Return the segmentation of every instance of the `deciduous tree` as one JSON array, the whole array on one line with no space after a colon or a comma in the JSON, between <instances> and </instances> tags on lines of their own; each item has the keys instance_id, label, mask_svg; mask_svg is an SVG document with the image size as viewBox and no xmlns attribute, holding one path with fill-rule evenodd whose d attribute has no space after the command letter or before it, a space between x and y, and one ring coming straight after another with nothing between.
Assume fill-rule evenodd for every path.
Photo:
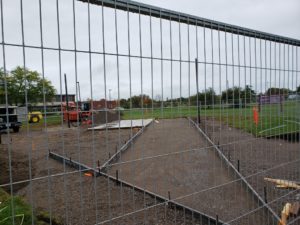
<instances>
[{"instance_id":1,"label":"deciduous tree","mask_svg":"<svg viewBox=\"0 0 300 225\"><path fill-rule=\"evenodd\" d=\"M5 97L5 83L7 87L8 102L9 104L22 105L26 104L26 96L27 98L27 102L31 104L39 102L43 102L44 95L46 101L52 101L54 95L55 95L56 91L54 87L51 82L47 79L42 77L37 71L33 71L29 69L18 66L13 70L9 73L5 74L1 68L0 73L0 79L1 83L0 88L0 96L1 96L0 100L3 105L6 102Z\"/></svg>"}]
</instances>

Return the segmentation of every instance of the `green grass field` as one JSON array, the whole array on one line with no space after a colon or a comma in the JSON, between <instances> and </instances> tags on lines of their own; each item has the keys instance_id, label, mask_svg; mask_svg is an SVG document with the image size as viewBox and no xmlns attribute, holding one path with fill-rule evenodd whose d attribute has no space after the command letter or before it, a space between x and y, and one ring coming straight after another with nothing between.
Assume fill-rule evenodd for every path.
<instances>
[{"instance_id":1,"label":"green grass field","mask_svg":"<svg viewBox=\"0 0 300 225\"><path fill-rule=\"evenodd\" d=\"M202 107L200 113L202 118L204 117L220 121L231 126L242 129L255 135L256 136L262 136L266 137L298 132L300 131L300 101L286 101L283 105L283 111L281 112L279 104L266 105L262 105L261 110L259 113L259 122L257 126L253 123L253 109L254 105L244 108L234 108L220 107L217 105L208 109ZM122 111L122 119L135 119L148 118L165 119L185 117L197 117L197 106L178 106L176 107L169 107L149 109L134 109ZM52 115L47 117L47 126L55 126L61 124L61 117L58 115ZM42 129L44 126L44 118L38 123L30 124L31 129ZM26 128L26 124L24 124L22 129Z\"/></svg>"},{"instance_id":2,"label":"green grass field","mask_svg":"<svg viewBox=\"0 0 300 225\"><path fill-rule=\"evenodd\" d=\"M266 137L298 132L300 129L300 105L299 101L294 101L292 102L285 102L283 105L283 111L281 112L279 104L266 105L262 105L261 110L259 113L259 122L257 127L253 121L253 112L252 108L255 105L244 108L230 108L220 107L217 105L213 108L206 109L202 108L200 112L201 117L206 117L217 121L221 121L234 127L239 128L258 136L262 136ZM183 107L146 109L142 110L141 109L125 110L123 113L122 119L136 119L147 118L166 119L182 117L197 117L197 107L193 106L190 107L186 106L181 106Z\"/></svg>"},{"instance_id":3,"label":"green grass field","mask_svg":"<svg viewBox=\"0 0 300 225\"><path fill-rule=\"evenodd\" d=\"M47 118L43 117L45 118L41 119L38 123L28 123L29 127L34 130L36 129L40 129L44 128L45 124L44 124L46 119L46 122L47 127L60 125L61 123L61 116L59 115L48 115ZM22 124L22 128L25 129L26 129L27 125L26 121L25 123Z\"/></svg>"}]
</instances>

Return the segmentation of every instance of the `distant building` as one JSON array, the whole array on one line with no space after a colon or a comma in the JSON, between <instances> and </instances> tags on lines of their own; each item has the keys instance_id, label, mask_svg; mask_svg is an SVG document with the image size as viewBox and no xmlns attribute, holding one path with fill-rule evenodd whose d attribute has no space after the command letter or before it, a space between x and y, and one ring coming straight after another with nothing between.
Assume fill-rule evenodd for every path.
<instances>
[{"instance_id":1,"label":"distant building","mask_svg":"<svg viewBox=\"0 0 300 225\"><path fill-rule=\"evenodd\" d=\"M61 102L61 98L62 98L62 102L65 102L66 100L67 99L65 94L61 95L60 94L56 94L53 99L53 102ZM68 94L68 101L72 101L75 102L75 94Z\"/></svg>"},{"instance_id":2,"label":"distant building","mask_svg":"<svg viewBox=\"0 0 300 225\"><path fill-rule=\"evenodd\" d=\"M51 103L50 101L46 101L46 104L43 103L43 101L29 104L29 111L44 111L45 106L47 108L45 109L49 112L61 111L61 104L62 102L66 102L66 95L64 94L62 95L58 94L53 96ZM71 102L75 102L76 99L75 94L68 94L68 100Z\"/></svg>"},{"instance_id":3,"label":"distant building","mask_svg":"<svg viewBox=\"0 0 300 225\"><path fill-rule=\"evenodd\" d=\"M260 104L279 104L283 102L285 100L285 96L283 95L259 95L257 99L257 102Z\"/></svg>"},{"instance_id":4,"label":"distant building","mask_svg":"<svg viewBox=\"0 0 300 225\"><path fill-rule=\"evenodd\" d=\"M298 94L291 94L288 96L288 100L300 100L300 95Z\"/></svg>"},{"instance_id":5,"label":"distant building","mask_svg":"<svg viewBox=\"0 0 300 225\"><path fill-rule=\"evenodd\" d=\"M110 101L108 100L103 99L96 101L95 99L93 102L93 108L94 110L98 110L105 109L107 106L107 109L113 109L117 107L118 106L118 102L115 100Z\"/></svg>"},{"instance_id":6,"label":"distant building","mask_svg":"<svg viewBox=\"0 0 300 225\"><path fill-rule=\"evenodd\" d=\"M61 106L63 101L64 104L66 101L66 95L55 95L52 100L51 102L46 102L46 107L47 111L61 111ZM119 106L118 105L118 101L116 100L109 101L109 100L102 99L100 100L94 100L93 103L93 109L96 110L102 110L106 108L107 106L107 109L114 109ZM43 111L45 106L43 102L39 102L39 103L30 104L30 110L33 111ZM76 104L76 95L74 94L69 94L68 97L69 102L75 102ZM82 109L85 110L89 110L91 107L91 101L84 101L80 103L83 104L90 104L89 109Z\"/></svg>"}]
</instances>

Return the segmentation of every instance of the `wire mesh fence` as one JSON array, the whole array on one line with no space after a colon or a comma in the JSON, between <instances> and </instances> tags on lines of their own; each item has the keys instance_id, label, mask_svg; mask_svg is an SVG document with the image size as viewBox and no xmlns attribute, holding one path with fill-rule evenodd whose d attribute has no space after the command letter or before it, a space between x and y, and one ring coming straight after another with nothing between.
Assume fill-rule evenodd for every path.
<instances>
[{"instance_id":1,"label":"wire mesh fence","mask_svg":"<svg viewBox=\"0 0 300 225\"><path fill-rule=\"evenodd\" d=\"M0 126L1 130L0 161L0 224L202 224L299 224L300 186L299 140L300 126L300 102L299 40L279 36L222 23L131 1L119 0L47 0L0 0L1 14Z\"/></svg>"}]
</instances>

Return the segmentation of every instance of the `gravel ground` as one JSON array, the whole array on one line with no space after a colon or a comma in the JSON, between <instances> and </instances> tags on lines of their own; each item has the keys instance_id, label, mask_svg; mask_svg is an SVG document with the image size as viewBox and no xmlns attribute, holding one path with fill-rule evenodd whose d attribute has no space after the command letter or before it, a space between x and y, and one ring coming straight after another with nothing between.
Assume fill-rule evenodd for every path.
<instances>
[{"instance_id":1,"label":"gravel ground","mask_svg":"<svg viewBox=\"0 0 300 225\"><path fill-rule=\"evenodd\" d=\"M117 169L120 178L133 184L151 191L166 197L169 197L192 208L205 213L214 217L218 215L220 220L233 222L230 224L268 224L269 217L265 215L263 210L253 213L240 219L235 220L233 219L248 213L257 207L258 203L245 191L240 182L233 182L238 177L234 177L228 169L216 155L214 150L190 123L187 119L172 119L168 120L160 120L159 123L153 123L135 142L122 156L120 160L112 166L110 171L111 175L115 175Z\"/></svg>"},{"instance_id":2,"label":"gravel ground","mask_svg":"<svg viewBox=\"0 0 300 225\"><path fill-rule=\"evenodd\" d=\"M65 155L90 166L103 163L138 130L134 130L96 131L88 131L84 128L61 129L60 127L50 127L47 133L43 131L33 131L27 134L24 128L19 134L11 134L11 140L7 140L7 134L2 135L2 145L0 145L0 185L7 184L9 180L7 142L11 142L11 153L13 182L25 181L13 186L15 194L23 196L33 205L34 210L47 210L54 216L64 220L66 224L93 224L97 223L110 224L196 224L207 225L203 221L194 219L182 210L175 210L142 193L135 191L131 188L119 186L103 177L94 178L85 176L47 157L49 150ZM218 215L220 220L228 221L232 224L274 224L264 210L253 211L258 205L246 191L239 181L233 182L236 178L219 159L206 141L186 119L176 119L172 120L162 120L149 126L144 132L121 156L118 162L111 166L110 172L113 176L118 169L120 178L172 199L212 216ZM296 194L290 190L275 189L274 185L263 181L264 176L283 179L300 180L299 151L299 144L280 139L269 139L255 138L251 134L227 126L216 121L208 120L202 126L213 140L218 143L226 156L235 166L240 160L240 171L262 197L266 186L267 199L271 206L278 214L287 200L294 201ZM30 173L34 181L26 182ZM4 186L9 192L9 186ZM48 175L53 175L49 180ZM300 224L297 220L294 224Z\"/></svg>"},{"instance_id":3,"label":"gravel ground","mask_svg":"<svg viewBox=\"0 0 300 225\"><path fill-rule=\"evenodd\" d=\"M176 210L169 207L142 193L135 191L131 188L119 186L103 177L94 178L85 176L70 168L64 166L60 163L47 157L49 149L60 154L64 153L76 161L81 154L81 162L93 165L94 161L105 162L108 158L108 152L114 153L118 145L129 138L131 130L108 131L108 133L98 132L93 133L82 128L78 129L74 128L61 130L61 127L50 127L47 133L43 131L33 131L27 134L26 129L17 134L11 133L11 156L13 176L13 183L18 181L21 183L13 185L14 194L22 196L33 206L34 211L48 211L52 217L59 218L69 225L92 225L96 223L107 224L200 224L200 221L183 212L183 210ZM1 181L0 185L10 192L10 186L4 185L9 183L8 160L8 135L2 134L2 145L0 145ZM94 138L94 152L96 152L94 160L91 156L92 152L91 141ZM80 148L78 147L77 134L80 134ZM29 171L33 179L31 183L26 180L29 178ZM31 166L29 167L29 158L31 158Z\"/></svg>"},{"instance_id":4,"label":"gravel ground","mask_svg":"<svg viewBox=\"0 0 300 225\"><path fill-rule=\"evenodd\" d=\"M258 138L244 131L227 126L227 125L211 119L212 120L202 120L203 122L201 126L215 143L218 143L225 156L237 167L239 161L241 174L245 177L251 185L262 197L267 199L274 211L279 215L285 203L290 202L299 201L299 191L275 188L274 184L264 181L264 177L268 177L278 179L283 179L295 181L300 181L300 146L299 142L294 142L279 138ZM267 196L264 195L264 189L265 187ZM298 221L292 224L300 224L300 221Z\"/></svg>"}]
</instances>

